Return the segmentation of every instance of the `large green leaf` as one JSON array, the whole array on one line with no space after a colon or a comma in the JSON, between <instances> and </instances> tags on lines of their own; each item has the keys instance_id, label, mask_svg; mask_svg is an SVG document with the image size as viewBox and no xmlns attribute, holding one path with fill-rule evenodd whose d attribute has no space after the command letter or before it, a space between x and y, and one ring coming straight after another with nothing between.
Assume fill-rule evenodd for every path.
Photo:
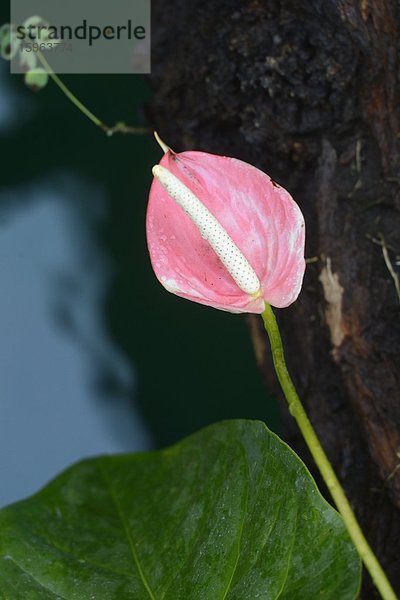
<instances>
[{"instance_id":1,"label":"large green leaf","mask_svg":"<svg viewBox=\"0 0 400 600\"><path fill-rule=\"evenodd\" d=\"M267 600L355 599L359 586L360 564L340 517L322 498L306 468L293 452L259 421L228 421L210 427L163 451L132 455L103 457L82 462L64 472L35 496L0 511L0 598L10 600Z\"/></svg>"}]
</instances>

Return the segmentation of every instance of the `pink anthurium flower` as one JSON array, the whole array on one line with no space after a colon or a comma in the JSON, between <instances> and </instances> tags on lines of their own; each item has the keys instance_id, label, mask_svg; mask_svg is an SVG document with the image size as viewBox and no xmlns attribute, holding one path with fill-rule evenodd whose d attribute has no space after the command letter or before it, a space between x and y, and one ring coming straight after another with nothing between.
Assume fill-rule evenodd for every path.
<instances>
[{"instance_id":1,"label":"pink anthurium flower","mask_svg":"<svg viewBox=\"0 0 400 600\"><path fill-rule=\"evenodd\" d=\"M176 154L156 136L165 153L159 164L153 168L154 179L151 187L147 212L147 238L152 265L158 279L167 290L185 298L229 312L263 313L266 303L279 308L288 306L295 301L300 291L305 268L304 251L305 226L302 212L287 191L272 181L270 177L256 168L237 159L195 151L188 151Z\"/></svg>"}]
</instances>

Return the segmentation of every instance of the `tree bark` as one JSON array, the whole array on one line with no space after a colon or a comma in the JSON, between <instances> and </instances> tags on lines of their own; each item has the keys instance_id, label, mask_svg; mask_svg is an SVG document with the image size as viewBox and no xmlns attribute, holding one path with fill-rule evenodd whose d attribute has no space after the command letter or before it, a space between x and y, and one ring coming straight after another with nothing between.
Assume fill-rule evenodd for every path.
<instances>
[{"instance_id":1,"label":"tree bark","mask_svg":"<svg viewBox=\"0 0 400 600\"><path fill-rule=\"evenodd\" d=\"M168 4L153 0L153 67L151 81L155 91L148 117L169 145L177 150L194 149L234 156L257 165L290 191L304 212L307 229L306 257L310 258L300 299L290 308L278 313L291 373L313 423L357 513L366 534L399 594L400 590L400 294L400 180L399 7L395 0L316 0L296 1L226 0L217 1L173 0ZM267 343L259 318L251 317L250 324L260 364L270 388L276 389ZM285 437L316 472L288 412L284 407ZM365 600L379 597L366 576L361 597Z\"/></svg>"}]
</instances>

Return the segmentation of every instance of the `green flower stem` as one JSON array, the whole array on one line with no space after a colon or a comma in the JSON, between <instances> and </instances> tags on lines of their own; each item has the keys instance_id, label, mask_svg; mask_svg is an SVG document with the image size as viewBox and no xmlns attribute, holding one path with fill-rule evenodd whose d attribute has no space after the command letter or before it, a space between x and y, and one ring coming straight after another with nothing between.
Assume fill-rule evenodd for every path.
<instances>
[{"instance_id":1,"label":"green flower stem","mask_svg":"<svg viewBox=\"0 0 400 600\"><path fill-rule=\"evenodd\" d=\"M345 523L351 538L361 558L381 596L385 600L398 600L396 595L382 568L367 541L363 533L342 487L323 449L299 398L287 369L285 361L283 347L278 325L273 311L270 305L266 304L266 308L262 316L265 328L269 337L275 369L281 386L289 406L289 410L295 419L318 468Z\"/></svg>"},{"instance_id":2,"label":"green flower stem","mask_svg":"<svg viewBox=\"0 0 400 600\"><path fill-rule=\"evenodd\" d=\"M93 123L105 132L109 137L115 133L136 134L142 134L150 131L148 128L134 127L127 126L125 123L121 122L116 123L113 127L109 127L96 116L75 96L63 82L54 72L50 65L42 53L39 51L35 54L49 76L53 81L71 102Z\"/></svg>"}]
</instances>

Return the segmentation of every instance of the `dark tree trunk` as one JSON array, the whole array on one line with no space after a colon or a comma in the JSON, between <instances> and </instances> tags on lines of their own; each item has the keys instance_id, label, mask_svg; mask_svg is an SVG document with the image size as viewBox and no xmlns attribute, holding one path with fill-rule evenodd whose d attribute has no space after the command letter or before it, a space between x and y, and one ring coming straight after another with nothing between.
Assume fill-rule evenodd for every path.
<instances>
[{"instance_id":1,"label":"dark tree trunk","mask_svg":"<svg viewBox=\"0 0 400 600\"><path fill-rule=\"evenodd\" d=\"M301 296L292 308L278 313L290 369L313 423L357 513L370 542L400 593L400 295L399 282L400 246L399 7L395 0L313 0L299 1L223 0L215 1L173 0L169 3L153 0L153 71L151 79L156 92L148 115L168 143L178 150L195 149L240 157L263 169L292 193L305 214L308 235L306 255L310 258ZM258 355L269 386L276 386L265 337L258 321L252 318L251 327ZM286 439L313 466L294 425L285 409ZM378 597L366 577L362 596L363 600Z\"/></svg>"}]
</instances>

